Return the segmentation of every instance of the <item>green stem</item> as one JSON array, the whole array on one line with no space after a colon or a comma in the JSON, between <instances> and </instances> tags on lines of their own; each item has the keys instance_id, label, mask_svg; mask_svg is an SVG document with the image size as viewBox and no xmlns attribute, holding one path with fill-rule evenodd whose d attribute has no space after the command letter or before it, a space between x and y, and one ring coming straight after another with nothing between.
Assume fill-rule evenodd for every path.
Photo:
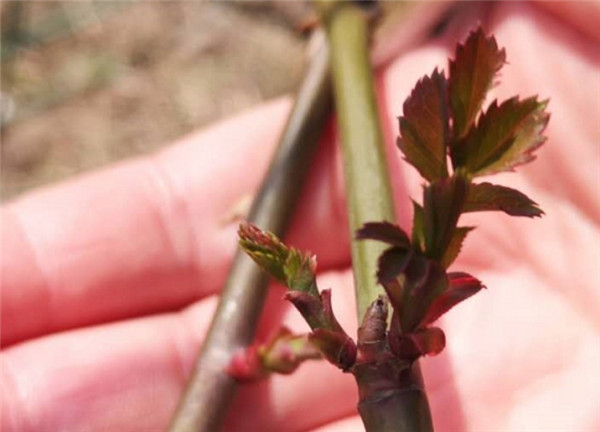
<instances>
[{"instance_id":1,"label":"green stem","mask_svg":"<svg viewBox=\"0 0 600 432\"><path fill-rule=\"evenodd\" d=\"M332 73L338 122L341 132L348 210L352 243L352 257L359 321L363 317L367 309L382 291L378 286L375 277L378 258L386 247L378 242L359 242L354 239L356 230L365 223L384 220L395 222L394 206L385 154L384 140L380 125L371 66L369 59L369 25L367 15L352 3L323 2L319 4L326 23L332 54ZM409 369L398 370L395 359L387 362L356 364L353 371L359 390L359 413L368 432L428 432L433 430L429 407L418 363L414 363Z\"/></svg>"},{"instance_id":2,"label":"green stem","mask_svg":"<svg viewBox=\"0 0 600 432\"><path fill-rule=\"evenodd\" d=\"M383 292L378 285L375 277L378 258L385 248L382 243L358 241L354 239L354 234L364 223L385 220L395 223L395 216L383 137L381 130L369 55L368 38L369 23L364 13L352 4L339 3L325 16L331 47L332 72L338 123L341 134L347 202L352 243L352 256L358 315L361 320L369 305Z\"/></svg>"},{"instance_id":3,"label":"green stem","mask_svg":"<svg viewBox=\"0 0 600 432\"><path fill-rule=\"evenodd\" d=\"M266 274L242 251L237 252L211 326L197 361L191 378L169 429L170 432L214 432L220 429L228 407L238 384L226 370L234 353L239 349L252 344L258 319L262 311L268 283ZM322 34L319 45L313 57L307 74L298 93L295 104L266 177L254 202L248 218L252 223L281 237L285 232L306 172L316 148L328 115L331 111L331 94L329 74L329 52Z\"/></svg>"}]
</instances>

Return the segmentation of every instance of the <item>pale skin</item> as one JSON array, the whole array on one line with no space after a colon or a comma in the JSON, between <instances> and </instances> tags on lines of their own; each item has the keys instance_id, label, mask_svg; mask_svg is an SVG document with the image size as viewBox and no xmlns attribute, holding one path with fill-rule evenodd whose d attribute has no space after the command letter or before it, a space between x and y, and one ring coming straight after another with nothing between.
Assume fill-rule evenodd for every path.
<instances>
[{"instance_id":1,"label":"pale skin","mask_svg":"<svg viewBox=\"0 0 600 432\"><path fill-rule=\"evenodd\" d=\"M222 221L243 197L257 189L290 106L289 100L279 100L185 138L153 156L131 161L23 196L2 208L2 428L4 432L85 431L163 431L174 409L208 325L235 249L237 224ZM439 323L447 334L447 347L441 355L421 361L436 427L440 431L591 431L600 429L600 274L600 203L598 199L600 56L597 47L600 41L600 8L594 3L569 5L552 3L543 5L503 4L479 17L507 50L508 61L495 94L502 99L515 94L551 98L548 140L533 165L486 180L519 188L540 204L547 216L534 220L482 213L463 219L463 224L477 224L454 268L476 274L489 288L448 313ZM226 423L226 431L356 431L362 428L355 412L356 392L353 380L324 362L310 362L291 376L279 376L241 388ZM350 334L356 328L341 169L330 129L301 199L288 242L318 254L320 288L333 288L334 309ZM393 148L402 103L417 78L444 64L456 37L465 35L452 29L442 43L432 42L413 50L387 67L379 81L400 225L410 229L410 204L406 193L420 200L420 179ZM307 331L298 314L281 303L282 288L273 286L259 334L263 338L280 320L298 331Z\"/></svg>"}]
</instances>

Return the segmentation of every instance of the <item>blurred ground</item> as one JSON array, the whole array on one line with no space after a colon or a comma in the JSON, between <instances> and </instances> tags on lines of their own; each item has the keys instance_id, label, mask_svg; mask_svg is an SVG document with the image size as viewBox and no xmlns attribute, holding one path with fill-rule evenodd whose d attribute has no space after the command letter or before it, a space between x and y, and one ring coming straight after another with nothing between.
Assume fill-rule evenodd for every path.
<instances>
[{"instance_id":1,"label":"blurred ground","mask_svg":"<svg viewBox=\"0 0 600 432\"><path fill-rule=\"evenodd\" d=\"M1 88L2 94L1 167L1 198L6 200L34 187L61 179L133 155L149 152L187 133L219 118L233 114L259 102L295 90L301 78L304 59L304 41L298 29L306 19L310 10L305 2L269 2L105 1L70 2L7 1L1 2L2 38Z\"/></svg>"}]
</instances>

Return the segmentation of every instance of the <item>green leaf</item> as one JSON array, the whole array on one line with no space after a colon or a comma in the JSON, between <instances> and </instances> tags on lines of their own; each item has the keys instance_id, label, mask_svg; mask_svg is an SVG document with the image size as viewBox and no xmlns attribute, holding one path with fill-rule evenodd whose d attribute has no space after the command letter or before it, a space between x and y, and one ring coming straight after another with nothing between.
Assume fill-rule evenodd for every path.
<instances>
[{"instance_id":1,"label":"green leaf","mask_svg":"<svg viewBox=\"0 0 600 432\"><path fill-rule=\"evenodd\" d=\"M410 249L410 241L406 233L398 226L389 222L383 221L385 222L374 222L366 223L356 232L356 238L361 240L368 239L377 240L395 246L406 249Z\"/></svg>"},{"instance_id":2,"label":"green leaf","mask_svg":"<svg viewBox=\"0 0 600 432\"><path fill-rule=\"evenodd\" d=\"M318 290L315 277L316 271L316 260L314 256L301 253L294 248L290 248L288 256L285 262L284 271L286 278L286 285L292 290L296 290L306 292L313 294L317 294Z\"/></svg>"},{"instance_id":3,"label":"green leaf","mask_svg":"<svg viewBox=\"0 0 600 432\"><path fill-rule=\"evenodd\" d=\"M289 254L289 250L276 236L271 233L262 231L254 225L249 223L244 223L239 226L238 232L239 242L242 249L262 268L274 278L281 283L285 285L288 281L284 271L285 263Z\"/></svg>"},{"instance_id":4,"label":"green leaf","mask_svg":"<svg viewBox=\"0 0 600 432\"><path fill-rule=\"evenodd\" d=\"M454 306L480 291L484 286L478 279L464 272L453 272L448 274L448 289L438 296L430 306L419 326L425 326L435 321Z\"/></svg>"},{"instance_id":5,"label":"green leaf","mask_svg":"<svg viewBox=\"0 0 600 432\"><path fill-rule=\"evenodd\" d=\"M524 194L514 189L485 182L478 184L471 184L469 190L466 201L463 208L463 212L490 211L502 211L513 216L541 217L544 213L537 204Z\"/></svg>"},{"instance_id":6,"label":"green leaf","mask_svg":"<svg viewBox=\"0 0 600 432\"><path fill-rule=\"evenodd\" d=\"M452 159L455 167L463 167L470 173L477 176L485 175L503 171L511 171L514 167L534 159L533 151L539 147L546 140L542 134L550 117L544 110L548 102L538 102L536 96L520 101L516 96L499 105L495 100L479 120L476 127L471 130L465 139L455 145L452 150Z\"/></svg>"},{"instance_id":7,"label":"green leaf","mask_svg":"<svg viewBox=\"0 0 600 432\"><path fill-rule=\"evenodd\" d=\"M424 189L424 222L425 244L425 252L428 257L439 260L444 256L451 240L454 234L457 222L462 210L463 204L466 198L469 184L467 179L458 173L455 173L452 177L436 181Z\"/></svg>"},{"instance_id":8,"label":"green leaf","mask_svg":"<svg viewBox=\"0 0 600 432\"><path fill-rule=\"evenodd\" d=\"M316 260L314 256L303 253L294 248L289 248L284 244L272 233L263 231L254 225L249 223L240 224L238 232L240 246L257 264L278 281L290 289L309 293L313 295L318 295L315 276L316 272Z\"/></svg>"},{"instance_id":9,"label":"green leaf","mask_svg":"<svg viewBox=\"0 0 600 432\"><path fill-rule=\"evenodd\" d=\"M457 227L452 237L444 255L441 260L441 263L444 268L448 268L454 261L457 257L460 252L463 243L468 233L476 227ZM464 213L464 207L463 210Z\"/></svg>"},{"instance_id":10,"label":"green leaf","mask_svg":"<svg viewBox=\"0 0 600 432\"><path fill-rule=\"evenodd\" d=\"M397 144L404 154L406 160L416 168L422 176L430 182L448 176L446 164L446 148L449 137L449 118L447 96L447 82L443 74L435 69L431 76L425 76L418 82L403 106L403 116L399 118L400 131L401 135L398 139Z\"/></svg>"},{"instance_id":11,"label":"green leaf","mask_svg":"<svg viewBox=\"0 0 600 432\"><path fill-rule=\"evenodd\" d=\"M460 139L466 135L479 112L487 92L491 86L496 74L505 62L505 51L499 49L494 37L486 37L481 27L469 35L464 45L458 44L454 61L449 61L449 72L448 89L453 121L454 137Z\"/></svg>"}]
</instances>

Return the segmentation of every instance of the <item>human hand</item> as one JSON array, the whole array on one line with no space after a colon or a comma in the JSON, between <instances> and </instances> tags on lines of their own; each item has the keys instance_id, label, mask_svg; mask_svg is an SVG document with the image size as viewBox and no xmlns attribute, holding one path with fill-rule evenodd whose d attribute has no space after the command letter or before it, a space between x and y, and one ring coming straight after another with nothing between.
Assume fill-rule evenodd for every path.
<instances>
[{"instance_id":1,"label":"human hand","mask_svg":"<svg viewBox=\"0 0 600 432\"><path fill-rule=\"evenodd\" d=\"M278 101L188 138L157 155L117 166L25 197L2 208L2 431L162 431L173 411L211 317L236 245L236 224L223 221L237 201L258 187L290 103ZM481 213L456 265L482 279L489 288L445 316L441 323L449 339L442 355L421 361L436 427L439 431L595 431L600 425L597 410L600 394L598 338L598 229L600 204L596 198L599 106L593 92L599 88L598 33L572 27L578 16L559 12L565 23L530 5L501 5L487 16L487 27L507 50L509 64L503 70L500 96L539 94L551 98L549 138L535 163L494 181L517 187L541 204L547 216L535 221ZM226 424L229 431L355 431L363 428L355 414L355 384L325 362L309 362L291 376L279 376L242 387ZM288 239L290 243L318 254L321 288L332 287L336 312L346 329L355 328L348 236L339 157L329 138L318 156ZM407 196L420 197L418 174L399 160L399 152L392 149L402 102L417 78L444 64L457 35L448 35L446 45L433 43L415 50L392 64L381 77L383 110L386 119L400 224L408 227L411 211ZM268 310L282 309L281 289L274 286L267 304ZM288 326L305 329L297 312L286 309L283 319ZM267 310L259 333L264 336L272 327Z\"/></svg>"}]
</instances>

